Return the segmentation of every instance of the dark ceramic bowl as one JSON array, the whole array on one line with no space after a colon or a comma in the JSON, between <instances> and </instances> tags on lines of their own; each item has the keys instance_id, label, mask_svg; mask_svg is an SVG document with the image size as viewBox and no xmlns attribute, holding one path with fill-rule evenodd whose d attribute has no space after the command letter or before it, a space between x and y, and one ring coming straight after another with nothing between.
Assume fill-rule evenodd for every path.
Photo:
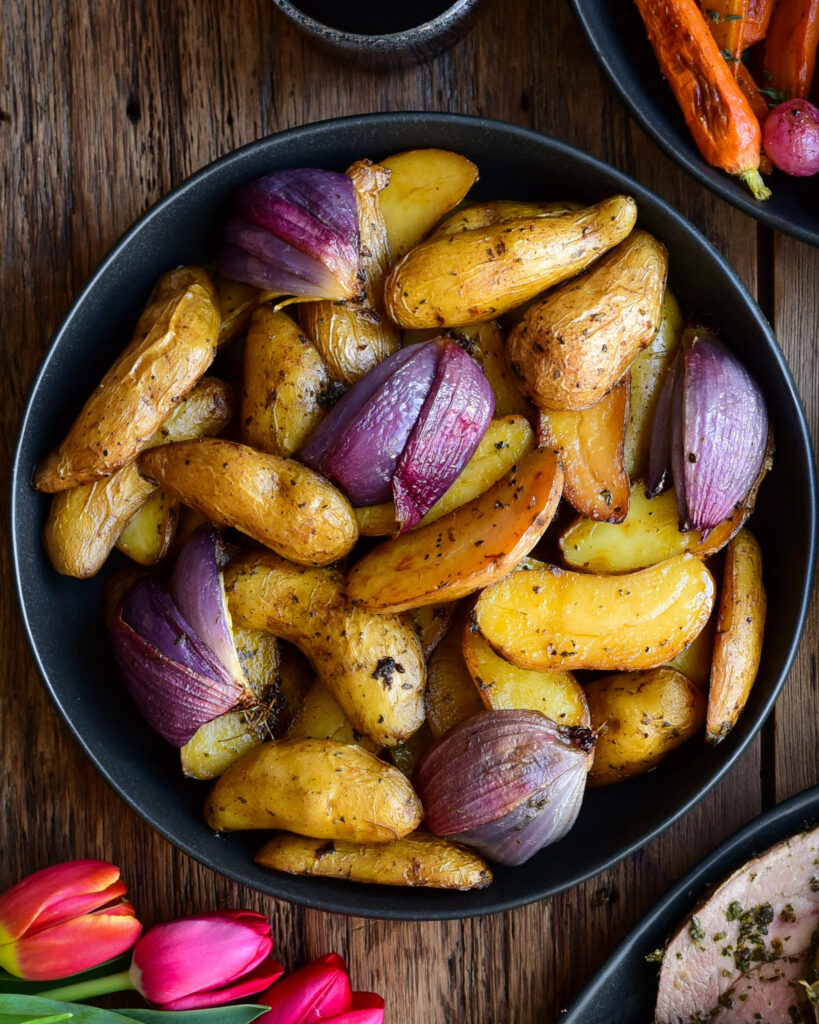
<instances>
[{"instance_id":1,"label":"dark ceramic bowl","mask_svg":"<svg viewBox=\"0 0 819 1024\"><path fill-rule=\"evenodd\" d=\"M205 168L152 208L111 251L77 299L56 336L34 387L24 418L13 468L12 551L22 612L37 663L56 704L88 756L125 800L170 841L211 868L272 895L323 909L378 917L457 918L507 909L559 892L605 869L661 832L697 802L734 763L766 718L785 679L801 634L814 566L816 513L815 473L804 418L790 373L765 319L724 258L678 213L621 173L557 141L507 124L453 115L408 113L348 118L310 125L257 141ZM521 868L496 870L494 885L482 892L458 893L376 887L274 874L252 864L260 834L215 835L203 823L201 809L207 786L182 779L177 755L140 720L117 676L102 616L102 576L86 582L60 577L49 564L40 541L50 501L29 487L34 463L61 437L121 346L125 344L152 285L162 272L181 263L202 263L215 253L215 226L233 190L246 181L278 168L309 165L342 170L361 156L377 157L416 147L448 147L476 161L481 173L476 198L561 198L593 201L617 192L630 192L638 201L640 224L664 241L671 253L670 284L686 311L711 314L765 391L778 446L776 466L763 486L752 524L764 551L770 613L759 676L739 725L718 749L695 740L648 775L613 788L589 791L576 826L562 842L545 850Z\"/></svg>"},{"instance_id":2,"label":"dark ceramic bowl","mask_svg":"<svg viewBox=\"0 0 819 1024\"><path fill-rule=\"evenodd\" d=\"M431 59L451 46L466 33L474 20L481 0L457 0L432 19L393 32L370 34L345 30L312 17L290 0L272 0L275 4L301 31L323 49L338 58L365 70L386 71ZM392 0L383 0L383 7L387 7ZM409 5L399 3L398 7L404 9ZM344 9L346 4L339 3L339 10Z\"/></svg>"},{"instance_id":3,"label":"dark ceramic bowl","mask_svg":"<svg viewBox=\"0 0 819 1024\"><path fill-rule=\"evenodd\" d=\"M712 191L762 223L812 245L819 245L819 178L796 178L777 171L765 179L774 193L764 202L757 201L739 180L707 163L697 149L669 87L663 79L635 4L630 0L614 3L610 0L571 0L578 19L598 60L632 115L654 142L684 169Z\"/></svg>"},{"instance_id":4,"label":"dark ceramic bowl","mask_svg":"<svg viewBox=\"0 0 819 1024\"><path fill-rule=\"evenodd\" d=\"M819 822L819 787L814 787L763 814L727 840L689 872L642 920L620 945L592 979L566 1014L560 1015L560 1024L645 1024L653 1019L659 973L657 964L646 960L647 956L664 945L668 939L709 890L753 857L775 844Z\"/></svg>"}]
</instances>

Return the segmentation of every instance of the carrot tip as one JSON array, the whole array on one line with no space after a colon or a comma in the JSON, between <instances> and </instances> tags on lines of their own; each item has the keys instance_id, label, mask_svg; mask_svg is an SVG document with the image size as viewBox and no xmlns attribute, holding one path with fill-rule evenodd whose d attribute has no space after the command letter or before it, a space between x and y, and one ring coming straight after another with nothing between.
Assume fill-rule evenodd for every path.
<instances>
[{"instance_id":1,"label":"carrot tip","mask_svg":"<svg viewBox=\"0 0 819 1024\"><path fill-rule=\"evenodd\" d=\"M743 182L747 185L755 198L760 201L768 199L771 195L771 191L765 184L758 170L754 168L743 171L738 175Z\"/></svg>"}]
</instances>

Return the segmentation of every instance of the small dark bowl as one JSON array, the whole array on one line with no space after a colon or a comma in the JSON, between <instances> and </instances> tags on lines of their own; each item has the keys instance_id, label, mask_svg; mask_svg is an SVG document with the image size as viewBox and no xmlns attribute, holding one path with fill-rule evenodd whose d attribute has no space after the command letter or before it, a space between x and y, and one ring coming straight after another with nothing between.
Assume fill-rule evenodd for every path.
<instances>
[{"instance_id":1,"label":"small dark bowl","mask_svg":"<svg viewBox=\"0 0 819 1024\"><path fill-rule=\"evenodd\" d=\"M314 40L321 48L338 58L365 70L386 71L431 59L450 47L467 32L476 17L480 0L458 0L432 19L402 30L383 34L361 34L326 24L307 14L298 6L288 0L273 0L274 4L307 36Z\"/></svg>"},{"instance_id":2,"label":"small dark bowl","mask_svg":"<svg viewBox=\"0 0 819 1024\"><path fill-rule=\"evenodd\" d=\"M657 964L645 960L648 955L662 948L681 923L711 889L749 860L779 842L819 823L819 787L814 787L761 815L727 840L691 870L637 925L595 975L566 1013L560 1016L560 1024L644 1024L653 1020L659 973Z\"/></svg>"},{"instance_id":3,"label":"small dark bowl","mask_svg":"<svg viewBox=\"0 0 819 1024\"><path fill-rule=\"evenodd\" d=\"M808 244L819 245L819 177L797 178L777 171L765 179L774 194L766 201L758 202L738 179L708 164L697 149L669 87L663 79L640 17L633 0L615 3L610 0L571 0L578 19L600 64L635 119L660 148L686 171L719 196L767 226L788 234Z\"/></svg>"},{"instance_id":4,"label":"small dark bowl","mask_svg":"<svg viewBox=\"0 0 819 1024\"><path fill-rule=\"evenodd\" d=\"M122 797L172 843L213 869L274 896L322 909L376 917L415 919L460 918L508 909L554 894L604 870L654 837L685 813L723 776L749 743L771 709L789 670L803 626L815 560L816 480L806 424L789 370L764 317L726 260L683 217L636 182L595 159L552 139L501 122L426 112L354 117L310 125L257 141L204 169L154 206L111 251L76 300L56 336L33 389L23 422L13 467L11 521L13 563L23 617L37 663L56 704L88 756ZM562 198L592 201L623 191L637 198L640 224L663 240L671 252L670 284L686 312L711 314L764 390L778 444L775 468L763 485L752 524L763 550L770 611L758 680L736 728L718 748L695 739L651 773L615 787L588 791L576 825L566 838L517 869L498 868L491 888L467 893L391 888L289 876L263 870L252 862L261 834L214 835L201 819L206 786L182 778L176 751L159 739L137 715L118 677L102 615L102 576L84 582L59 576L46 559L41 539L50 501L29 486L34 463L61 437L111 362L111 354L125 344L154 281L166 270L182 263L202 263L214 254L218 219L231 195L240 184L277 168L305 166L345 169L354 159L422 147L448 147L474 160L482 172L475 198Z\"/></svg>"}]
</instances>

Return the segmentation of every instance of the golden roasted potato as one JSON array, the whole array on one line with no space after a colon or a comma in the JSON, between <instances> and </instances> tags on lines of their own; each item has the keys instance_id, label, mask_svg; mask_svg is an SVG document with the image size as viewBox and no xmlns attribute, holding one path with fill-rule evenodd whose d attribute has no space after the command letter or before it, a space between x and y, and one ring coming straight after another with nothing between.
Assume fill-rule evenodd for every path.
<instances>
[{"instance_id":1,"label":"golden roasted potato","mask_svg":"<svg viewBox=\"0 0 819 1024\"><path fill-rule=\"evenodd\" d=\"M703 692L683 674L663 666L650 671L626 673L600 678L587 685L585 689L591 715L592 728L599 731L595 747L594 761L588 777L589 785L608 785L647 771L654 767L672 750L699 731L705 719L705 698Z\"/></svg>"},{"instance_id":2,"label":"golden roasted potato","mask_svg":"<svg viewBox=\"0 0 819 1024\"><path fill-rule=\"evenodd\" d=\"M181 767L185 776L205 781L217 778L250 751L271 739L273 734L268 725L262 709L231 710L202 725L193 736L180 750Z\"/></svg>"},{"instance_id":3,"label":"golden roasted potato","mask_svg":"<svg viewBox=\"0 0 819 1024\"><path fill-rule=\"evenodd\" d=\"M728 519L713 529L704 539L700 531L680 531L678 524L678 510L674 490L668 490L651 499L647 498L644 481L637 481L631 488L628 514L623 522L618 524L602 523L583 518L575 520L561 535L559 543L565 561L571 567L598 573L617 573L630 572L656 564L686 551L704 558L721 549L740 528L754 506L747 502Z\"/></svg>"},{"instance_id":4,"label":"golden roasted potato","mask_svg":"<svg viewBox=\"0 0 819 1024\"><path fill-rule=\"evenodd\" d=\"M134 462L107 478L75 487L54 496L44 534L45 547L55 569L62 574L82 578L94 576L103 565L119 537L131 519L156 491L156 486L141 476ZM232 392L228 385L214 378L204 378L175 408L148 442L148 447L218 433L228 424L233 412Z\"/></svg>"},{"instance_id":5,"label":"golden roasted potato","mask_svg":"<svg viewBox=\"0 0 819 1024\"><path fill-rule=\"evenodd\" d=\"M514 414L528 416L531 406L520 390L506 363L504 344L504 332L499 322L495 320L479 323L444 332L459 344L479 363L492 388L495 398L494 417L499 418Z\"/></svg>"},{"instance_id":6,"label":"golden roasted potato","mask_svg":"<svg viewBox=\"0 0 819 1024\"><path fill-rule=\"evenodd\" d=\"M506 348L508 361L523 390L540 409L578 410L594 405L621 379L639 352L652 343L661 323L668 262L665 246L643 230L635 230L586 274L549 293L527 311L522 321L508 333Z\"/></svg>"},{"instance_id":7,"label":"golden roasted potato","mask_svg":"<svg viewBox=\"0 0 819 1024\"><path fill-rule=\"evenodd\" d=\"M350 552L358 537L356 519L346 497L324 478L300 463L226 440L204 439L167 445L142 453L138 460L139 472L185 504L200 511L216 524L234 527L292 561L302 564L327 565Z\"/></svg>"},{"instance_id":8,"label":"golden roasted potato","mask_svg":"<svg viewBox=\"0 0 819 1024\"><path fill-rule=\"evenodd\" d=\"M221 326L219 334L219 348L246 332L254 312L260 305L277 297L277 293L261 290L253 286L222 277L216 273L213 278L221 312Z\"/></svg>"},{"instance_id":9,"label":"golden roasted potato","mask_svg":"<svg viewBox=\"0 0 819 1024\"><path fill-rule=\"evenodd\" d=\"M266 634L269 641L277 644L279 649L279 658L277 680L278 688L282 695L287 716L291 719L299 712L316 678L316 673L307 658L295 645L281 641L263 631L253 630L249 632ZM238 632L238 628L234 626L234 635Z\"/></svg>"},{"instance_id":10,"label":"golden roasted potato","mask_svg":"<svg viewBox=\"0 0 819 1024\"><path fill-rule=\"evenodd\" d=\"M569 201L535 202L525 202L514 200L499 200L463 206L455 210L440 223L431 237L442 237L515 219L539 217L560 216L583 208L583 204Z\"/></svg>"},{"instance_id":11,"label":"golden roasted potato","mask_svg":"<svg viewBox=\"0 0 819 1024\"><path fill-rule=\"evenodd\" d=\"M431 733L435 740L439 739L462 721L484 710L483 703L465 663L461 641L465 620L464 614L457 614L447 633L430 658L427 667L427 684L425 698L427 722Z\"/></svg>"},{"instance_id":12,"label":"golden roasted potato","mask_svg":"<svg viewBox=\"0 0 819 1024\"><path fill-rule=\"evenodd\" d=\"M411 779L416 766L434 743L434 737L426 720L422 725L411 737L394 747L388 749L388 755L396 767L404 774Z\"/></svg>"},{"instance_id":13,"label":"golden roasted potato","mask_svg":"<svg viewBox=\"0 0 819 1024\"><path fill-rule=\"evenodd\" d=\"M420 242L441 218L461 201L478 178L478 170L474 163L454 152L438 149L420 149L395 154L379 162L390 171L389 184L378 194L387 235L391 263L397 262L403 255Z\"/></svg>"},{"instance_id":14,"label":"golden roasted potato","mask_svg":"<svg viewBox=\"0 0 819 1024\"><path fill-rule=\"evenodd\" d=\"M268 552L241 556L226 569L225 581L229 609L235 623L263 630L292 642L308 657L322 683L331 692L356 729L382 746L394 745L410 736L423 722L424 659L421 646L412 626L401 618L371 613L348 605L345 595L346 581L339 572L327 569L307 569L287 562Z\"/></svg>"},{"instance_id":15,"label":"golden roasted potato","mask_svg":"<svg viewBox=\"0 0 819 1024\"><path fill-rule=\"evenodd\" d=\"M57 492L107 476L133 460L141 452L180 399L192 389L214 359L221 322L217 297L207 273L191 266L172 271L159 280L137 324L132 340L114 363L83 408L62 443L37 466L33 482L40 491Z\"/></svg>"},{"instance_id":16,"label":"golden roasted potato","mask_svg":"<svg viewBox=\"0 0 819 1024\"><path fill-rule=\"evenodd\" d=\"M682 312L673 294L666 288L659 331L649 346L637 355L630 368L631 388L629 420L626 432L624 457L626 470L631 480L645 477L648 469L648 453L654 413L664 379L676 353L683 327Z\"/></svg>"},{"instance_id":17,"label":"golden roasted potato","mask_svg":"<svg viewBox=\"0 0 819 1024\"><path fill-rule=\"evenodd\" d=\"M459 598L486 586L505 575L533 548L548 526L559 501L562 487L562 472L552 452L534 449L487 491L435 523L421 527L379 545L355 565L349 573L348 595L354 604L371 609L393 612Z\"/></svg>"},{"instance_id":18,"label":"golden roasted potato","mask_svg":"<svg viewBox=\"0 0 819 1024\"><path fill-rule=\"evenodd\" d=\"M552 566L511 574L481 592L473 612L473 622L499 655L522 667L537 670L593 669L630 671L656 667L670 660L699 634L710 614L715 598L715 583L706 566L693 555L683 554L639 572L614 576L601 576L571 572Z\"/></svg>"},{"instance_id":19,"label":"golden roasted potato","mask_svg":"<svg viewBox=\"0 0 819 1024\"><path fill-rule=\"evenodd\" d=\"M357 732L329 690L321 682L316 681L306 696L301 709L290 725L287 731L287 739L330 739L343 743L356 743L375 754L382 748L367 737Z\"/></svg>"},{"instance_id":20,"label":"golden roasted potato","mask_svg":"<svg viewBox=\"0 0 819 1024\"><path fill-rule=\"evenodd\" d=\"M505 476L519 460L534 447L534 434L525 416L511 415L492 421L472 457L447 491L426 514L415 529L435 522L451 512L478 497ZM390 503L354 509L361 534L367 536L390 536L395 534L398 528L394 504Z\"/></svg>"},{"instance_id":21,"label":"golden roasted potato","mask_svg":"<svg viewBox=\"0 0 819 1024\"><path fill-rule=\"evenodd\" d=\"M627 375L598 402L584 411L541 411L539 419L538 443L553 450L560 461L564 472L563 496L582 515L592 520L617 523L625 520L629 505L629 479L624 466L624 442L629 410L630 380Z\"/></svg>"},{"instance_id":22,"label":"golden roasted potato","mask_svg":"<svg viewBox=\"0 0 819 1024\"><path fill-rule=\"evenodd\" d=\"M403 328L452 327L483 321L500 315L525 302L546 289L576 275L629 234L636 220L636 204L629 196L615 196L587 208L558 216L521 218L432 239L413 248L392 271L385 284L385 306L390 317Z\"/></svg>"},{"instance_id":23,"label":"golden roasted potato","mask_svg":"<svg viewBox=\"0 0 819 1024\"><path fill-rule=\"evenodd\" d=\"M300 309L300 323L315 344L333 378L347 384L352 384L400 347L400 333L385 315L383 302L384 282L389 266L387 236L378 195L387 183L388 174L384 167L365 160L355 162L347 172L356 189L360 240L360 266L364 292L359 302L339 302L323 301L303 303Z\"/></svg>"},{"instance_id":24,"label":"golden roasted potato","mask_svg":"<svg viewBox=\"0 0 819 1024\"><path fill-rule=\"evenodd\" d=\"M682 651L669 661L667 667L673 668L682 673L704 690L707 686L711 669L717 617L716 606L702 630L692 642Z\"/></svg>"},{"instance_id":25,"label":"golden roasted potato","mask_svg":"<svg viewBox=\"0 0 819 1024\"><path fill-rule=\"evenodd\" d=\"M437 605L428 605L406 612L421 643L425 658L429 658L447 631L456 608L456 602Z\"/></svg>"},{"instance_id":26,"label":"golden roasted potato","mask_svg":"<svg viewBox=\"0 0 819 1024\"><path fill-rule=\"evenodd\" d=\"M245 346L243 390L240 415L242 438L245 443L262 451L288 458L298 451L325 415L323 401L331 385L329 373L319 353L288 314L275 311L270 305L263 305L253 314Z\"/></svg>"},{"instance_id":27,"label":"golden roasted potato","mask_svg":"<svg viewBox=\"0 0 819 1024\"><path fill-rule=\"evenodd\" d=\"M117 540L116 547L125 555L139 564L147 566L154 565L167 554L174 537L179 516L179 504L167 496L163 490L159 489L154 491L145 503L128 522Z\"/></svg>"},{"instance_id":28,"label":"golden roasted potato","mask_svg":"<svg viewBox=\"0 0 819 1024\"><path fill-rule=\"evenodd\" d=\"M485 707L491 710L511 709L540 711L560 726L589 726L589 713L583 689L570 671L532 671L518 667L500 657L481 634L467 623L462 638L464 661Z\"/></svg>"},{"instance_id":29,"label":"golden roasted potato","mask_svg":"<svg viewBox=\"0 0 819 1024\"><path fill-rule=\"evenodd\" d=\"M252 829L284 829L315 838L370 843L389 842L406 836L418 826L423 814L420 802L404 775L359 746L327 740L302 740L271 741L251 751L228 769L214 785L205 803L205 815L208 826L219 832Z\"/></svg>"},{"instance_id":30,"label":"golden roasted potato","mask_svg":"<svg viewBox=\"0 0 819 1024\"><path fill-rule=\"evenodd\" d=\"M255 861L262 866L291 874L335 878L386 885L415 886L462 890L486 888L492 881L491 871L482 857L473 850L422 831L418 831L393 842L374 845L337 841L321 843L291 834L279 834L272 839L256 854Z\"/></svg>"},{"instance_id":31,"label":"golden roasted potato","mask_svg":"<svg viewBox=\"0 0 819 1024\"><path fill-rule=\"evenodd\" d=\"M281 645L278 639L261 630L251 629L231 624L231 630L242 670L253 693L259 702L268 702L280 687L280 666L282 658Z\"/></svg>"},{"instance_id":32,"label":"golden roasted potato","mask_svg":"<svg viewBox=\"0 0 819 1024\"><path fill-rule=\"evenodd\" d=\"M708 695L706 735L708 743L717 744L731 731L746 703L757 674L761 655L766 614L766 595L762 579L762 557L758 543L748 530L743 529L731 540L727 550L713 653Z\"/></svg>"}]
</instances>

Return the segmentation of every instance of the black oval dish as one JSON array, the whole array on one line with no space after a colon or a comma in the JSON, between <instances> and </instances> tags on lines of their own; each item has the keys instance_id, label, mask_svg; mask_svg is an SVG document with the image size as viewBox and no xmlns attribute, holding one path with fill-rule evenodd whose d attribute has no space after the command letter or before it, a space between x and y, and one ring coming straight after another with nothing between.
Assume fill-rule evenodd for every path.
<instances>
[{"instance_id":1,"label":"black oval dish","mask_svg":"<svg viewBox=\"0 0 819 1024\"><path fill-rule=\"evenodd\" d=\"M791 663L803 625L815 558L816 479L804 417L787 365L762 314L722 256L678 213L619 172L561 143L507 124L454 115L404 113L348 118L306 126L253 143L201 171L152 208L113 249L81 293L58 332L33 389L24 419L13 468L12 553L22 611L38 666L59 709L89 757L123 798L170 841L213 869L270 894L321 909L371 916L415 919L456 918L503 910L551 895L601 871L651 839L686 812L723 775L748 744L773 705ZM59 576L49 565L40 540L50 501L29 487L34 464L61 437L131 331L151 287L162 272L181 263L202 262L214 253L214 228L231 193L243 182L277 168L305 165L343 169L360 156L376 157L416 147L447 147L467 155L481 167L476 197L596 199L617 192L629 192L638 200L641 224L665 242L671 253L670 283L686 311L712 313L764 389L778 443L776 467L763 486L752 523L763 547L770 615L759 677L738 727L718 749L697 741L648 775L614 788L589 792L576 826L566 839L517 869L497 869L493 886L481 892L459 893L377 887L275 874L253 865L252 856L263 840L259 834L214 835L204 824L200 810L207 787L181 778L177 755L138 718L117 677L102 616L102 578L83 582ZM788 529L782 530L782 509L787 508Z\"/></svg>"},{"instance_id":2,"label":"black oval dish","mask_svg":"<svg viewBox=\"0 0 819 1024\"><path fill-rule=\"evenodd\" d=\"M763 814L728 839L690 871L640 922L595 975L569 1010L560 1017L560 1024L646 1024L653 1019L658 979L658 964L645 961L647 956L662 946L712 886L717 884L750 859L775 844L819 822L819 787L814 787Z\"/></svg>"},{"instance_id":3,"label":"black oval dish","mask_svg":"<svg viewBox=\"0 0 819 1024\"><path fill-rule=\"evenodd\" d=\"M694 143L670 89L664 81L633 0L615 3L610 0L571 0L578 19L598 60L632 115L654 142L683 168L716 194L767 226L781 231L811 245L819 245L819 186L817 177L797 179L778 171L765 179L774 194L766 201L759 203L739 180L707 163Z\"/></svg>"}]
</instances>

